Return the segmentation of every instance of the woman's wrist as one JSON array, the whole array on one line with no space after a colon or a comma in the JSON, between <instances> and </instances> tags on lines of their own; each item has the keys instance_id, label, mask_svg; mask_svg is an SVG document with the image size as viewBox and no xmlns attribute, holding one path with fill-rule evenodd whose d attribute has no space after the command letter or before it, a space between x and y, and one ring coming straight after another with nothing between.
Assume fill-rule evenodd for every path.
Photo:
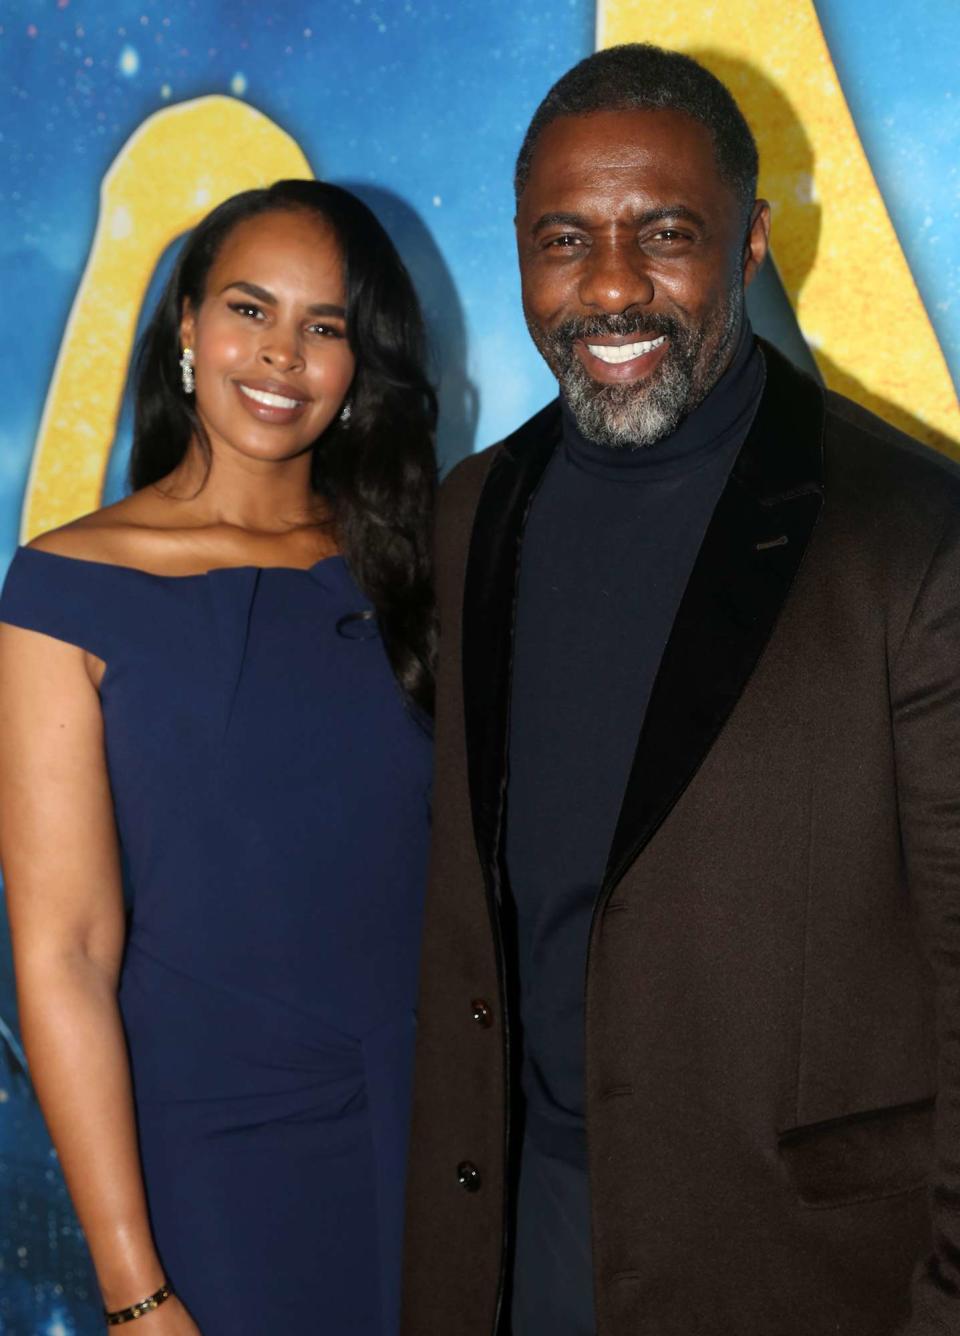
<instances>
[{"instance_id":1,"label":"woman's wrist","mask_svg":"<svg viewBox=\"0 0 960 1336\"><path fill-rule=\"evenodd\" d=\"M113 1257L108 1267L97 1266L97 1274L103 1307L108 1313L126 1308L154 1293L167 1283L167 1278L158 1258L151 1248L149 1254L136 1255L139 1250L132 1250L128 1256Z\"/></svg>"},{"instance_id":2,"label":"woman's wrist","mask_svg":"<svg viewBox=\"0 0 960 1336\"><path fill-rule=\"evenodd\" d=\"M122 1308L111 1310L105 1307L104 1314L108 1326L123 1325L147 1315L157 1309L173 1295L172 1285L165 1281L157 1290L135 1302Z\"/></svg>"}]
</instances>

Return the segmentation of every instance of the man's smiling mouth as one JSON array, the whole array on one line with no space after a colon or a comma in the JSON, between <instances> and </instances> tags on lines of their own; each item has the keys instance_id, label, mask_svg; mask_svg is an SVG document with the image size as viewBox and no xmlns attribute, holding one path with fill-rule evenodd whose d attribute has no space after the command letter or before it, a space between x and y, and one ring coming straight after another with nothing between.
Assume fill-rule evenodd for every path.
<instances>
[{"instance_id":1,"label":"man's smiling mouth","mask_svg":"<svg viewBox=\"0 0 960 1336\"><path fill-rule=\"evenodd\" d=\"M620 364L630 361L647 354L665 342L666 336L662 335L654 339L627 344L617 345L605 345L586 343L586 347L593 356L602 361L609 364Z\"/></svg>"}]
</instances>

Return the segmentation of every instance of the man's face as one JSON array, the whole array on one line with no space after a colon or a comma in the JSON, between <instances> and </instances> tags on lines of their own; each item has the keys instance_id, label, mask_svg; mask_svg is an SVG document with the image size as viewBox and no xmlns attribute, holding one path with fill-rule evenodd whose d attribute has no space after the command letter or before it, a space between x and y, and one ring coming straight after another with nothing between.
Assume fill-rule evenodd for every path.
<instances>
[{"instance_id":1,"label":"man's face","mask_svg":"<svg viewBox=\"0 0 960 1336\"><path fill-rule=\"evenodd\" d=\"M628 110L557 118L544 129L534 150L529 177L519 202L516 222L525 317L534 342L559 381L581 430L588 438L608 445L650 444L669 434L711 389L730 361L740 327L744 286L752 279L766 253L770 208L759 200L747 220L733 190L719 177L710 130L685 114L666 110Z\"/></svg>"}]
</instances>

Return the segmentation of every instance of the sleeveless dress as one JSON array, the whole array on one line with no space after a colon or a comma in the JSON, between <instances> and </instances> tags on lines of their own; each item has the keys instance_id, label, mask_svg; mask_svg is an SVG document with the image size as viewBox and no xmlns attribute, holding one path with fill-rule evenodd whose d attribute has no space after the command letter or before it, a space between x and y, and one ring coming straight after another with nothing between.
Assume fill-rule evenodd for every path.
<instances>
[{"instance_id":1,"label":"sleeveless dress","mask_svg":"<svg viewBox=\"0 0 960 1336\"><path fill-rule=\"evenodd\" d=\"M397 1330L403 1199L419 942L429 826L430 741L401 698L373 621L351 616L370 607L340 556L306 570L242 567L177 578L20 548L10 568L0 603L0 620L78 645L107 662L101 690L108 767L132 908L119 997L132 1068L142 1161L155 1240L166 1271L205 1336L270 1336L284 1332L389 1336Z\"/></svg>"}]
</instances>

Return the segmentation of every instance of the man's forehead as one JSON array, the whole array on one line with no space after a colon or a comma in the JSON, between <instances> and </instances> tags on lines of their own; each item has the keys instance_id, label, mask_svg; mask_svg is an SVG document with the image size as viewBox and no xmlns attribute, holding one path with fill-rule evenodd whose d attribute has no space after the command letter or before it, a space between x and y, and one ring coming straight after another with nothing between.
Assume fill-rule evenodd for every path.
<instances>
[{"instance_id":1,"label":"man's forehead","mask_svg":"<svg viewBox=\"0 0 960 1336\"><path fill-rule=\"evenodd\" d=\"M701 209L720 192L716 202L726 204L731 194L719 176L711 130L685 113L664 109L633 109L558 117L544 128L533 151L529 179L520 201L520 212L560 209L578 199L594 196L622 202L624 208L643 212L656 198Z\"/></svg>"},{"instance_id":2,"label":"man's forehead","mask_svg":"<svg viewBox=\"0 0 960 1336\"><path fill-rule=\"evenodd\" d=\"M538 139L531 158L531 177L549 175L561 170L589 172L594 169L614 170L669 161L682 165L689 160L691 166L702 167L706 158L716 172L713 137L708 127L685 113L669 109L649 109L645 108L605 111L557 117L545 126Z\"/></svg>"}]
</instances>

